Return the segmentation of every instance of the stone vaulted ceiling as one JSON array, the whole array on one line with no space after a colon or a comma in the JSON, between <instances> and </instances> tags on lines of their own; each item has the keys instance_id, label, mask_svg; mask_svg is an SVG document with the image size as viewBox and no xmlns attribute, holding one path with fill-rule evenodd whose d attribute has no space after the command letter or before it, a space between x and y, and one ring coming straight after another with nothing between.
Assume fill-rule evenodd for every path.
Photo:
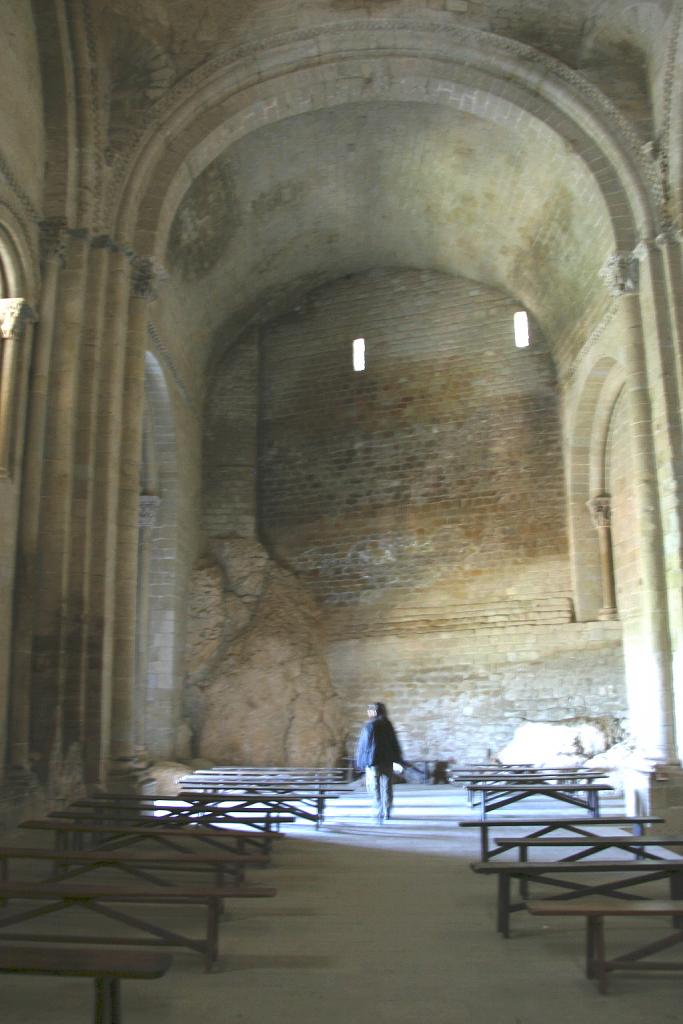
<instances>
[{"instance_id":1,"label":"stone vaulted ceiling","mask_svg":"<svg viewBox=\"0 0 683 1024\"><path fill-rule=\"evenodd\" d=\"M306 290L322 282L375 267L397 266L437 270L478 280L507 291L534 312L552 345L586 310L600 302L599 270L616 246L607 203L574 143L534 111L490 118L421 96L394 101L372 93L355 102L340 102L331 83L328 102L259 127L229 143L208 162L186 157L192 176L169 219L164 258L173 285L165 290L165 316L200 360L232 340L252 318L264 319L293 305ZM363 17L373 29L385 28L391 18L417 17L416 29L453 30L454 22L496 38L509 37L580 73L608 99L619 100L645 143L650 134L647 95L657 87L654 39L667 4L572 1L562 5L526 2L406 3L401 0L279 3L274 0L229 4L132 3L115 0L104 16L111 28L112 94L110 137L114 148L125 144L126 126L218 54L252 46L276 49L277 32L292 33L304 26L332 51L352 20L355 32ZM368 69L368 85L376 86L378 71ZM390 61L380 73L393 77Z\"/></svg>"},{"instance_id":2,"label":"stone vaulted ceiling","mask_svg":"<svg viewBox=\"0 0 683 1024\"><path fill-rule=\"evenodd\" d=\"M563 330L600 282L598 274L612 244L603 202L577 159L551 133L528 135L444 107L405 102L354 104L294 117L246 136L207 166L186 193L171 225L166 261L176 283L177 315L182 318L188 294L194 296L192 321L186 329L198 344L222 323L224 339L254 315L263 318L296 302L301 292L323 281L384 265L438 270L494 284L530 306L550 335Z\"/></svg>"}]
</instances>

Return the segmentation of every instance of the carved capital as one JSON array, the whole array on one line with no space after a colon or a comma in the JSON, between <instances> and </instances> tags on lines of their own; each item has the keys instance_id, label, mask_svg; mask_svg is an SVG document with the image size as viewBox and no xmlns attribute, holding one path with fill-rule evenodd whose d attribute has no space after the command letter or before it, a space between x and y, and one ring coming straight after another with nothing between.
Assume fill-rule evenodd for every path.
<instances>
[{"instance_id":1,"label":"carved capital","mask_svg":"<svg viewBox=\"0 0 683 1024\"><path fill-rule=\"evenodd\" d=\"M25 322L33 322L37 319L31 307L21 298L0 299L0 336L4 339L19 338L23 332Z\"/></svg>"},{"instance_id":2,"label":"carved capital","mask_svg":"<svg viewBox=\"0 0 683 1024\"><path fill-rule=\"evenodd\" d=\"M59 265L64 266L66 259L66 248L67 232L66 221L62 218L50 218L40 222L39 227L40 234L39 238L41 262L56 261Z\"/></svg>"},{"instance_id":3,"label":"carved capital","mask_svg":"<svg viewBox=\"0 0 683 1024\"><path fill-rule=\"evenodd\" d=\"M600 495L589 500L586 504L592 519L593 524L596 529L605 528L609 528L611 524L611 500L609 496L605 495Z\"/></svg>"},{"instance_id":4,"label":"carved capital","mask_svg":"<svg viewBox=\"0 0 683 1024\"><path fill-rule=\"evenodd\" d=\"M155 526L160 503L160 499L158 495L141 494L139 506L139 522L140 528L146 528Z\"/></svg>"},{"instance_id":5,"label":"carved capital","mask_svg":"<svg viewBox=\"0 0 683 1024\"><path fill-rule=\"evenodd\" d=\"M157 269L153 260L149 257L136 257L131 260L131 282L133 295L150 302L156 298L156 292L154 286L157 275Z\"/></svg>"},{"instance_id":6,"label":"carved capital","mask_svg":"<svg viewBox=\"0 0 683 1024\"><path fill-rule=\"evenodd\" d=\"M115 253L122 251L117 244L109 235L102 234L93 237L91 242L92 248L100 250L103 249Z\"/></svg>"},{"instance_id":7,"label":"carved capital","mask_svg":"<svg viewBox=\"0 0 683 1024\"><path fill-rule=\"evenodd\" d=\"M655 241L656 246L661 249L665 249L676 245L680 245L683 238L683 232L677 225L670 223L663 227L662 231L656 236Z\"/></svg>"},{"instance_id":8,"label":"carved capital","mask_svg":"<svg viewBox=\"0 0 683 1024\"><path fill-rule=\"evenodd\" d=\"M629 253L619 252L609 257L599 274L604 281L611 295L617 297L637 293L639 286L639 262L642 255L637 249Z\"/></svg>"}]
</instances>

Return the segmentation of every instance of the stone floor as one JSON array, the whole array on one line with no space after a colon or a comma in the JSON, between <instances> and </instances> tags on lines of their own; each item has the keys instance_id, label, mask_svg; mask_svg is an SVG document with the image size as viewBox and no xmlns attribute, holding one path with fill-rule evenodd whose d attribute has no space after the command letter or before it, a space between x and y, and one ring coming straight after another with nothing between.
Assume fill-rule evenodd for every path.
<instances>
[{"instance_id":1,"label":"stone floor","mask_svg":"<svg viewBox=\"0 0 683 1024\"><path fill-rule=\"evenodd\" d=\"M479 858L475 830L458 830L453 822L469 813L461 794L450 787L399 786L393 820L381 827L374 824L362 791L336 804L320 834L305 826L292 827L272 867L251 877L279 887L273 900L234 902L221 929L221 960L215 973L205 974L197 954L177 950L171 972L159 981L127 983L123 993L125 1023L202 1024L379 1024L577 1024L639 1024L680 1021L681 975L614 975L607 997L583 977L583 933L581 925L514 914L512 938L501 940L494 928L495 881L472 873L468 863ZM6 976L0 978L1 1024L91 1024L90 981ZM613 949L632 935L649 936L662 927L628 923L628 936L617 929L609 936ZM193 911L184 909L188 925Z\"/></svg>"}]
</instances>

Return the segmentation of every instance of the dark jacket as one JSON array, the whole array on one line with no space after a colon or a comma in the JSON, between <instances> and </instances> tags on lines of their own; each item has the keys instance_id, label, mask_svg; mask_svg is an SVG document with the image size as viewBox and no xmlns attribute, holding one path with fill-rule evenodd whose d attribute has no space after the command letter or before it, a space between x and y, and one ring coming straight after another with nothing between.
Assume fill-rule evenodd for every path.
<instances>
[{"instance_id":1,"label":"dark jacket","mask_svg":"<svg viewBox=\"0 0 683 1024\"><path fill-rule=\"evenodd\" d=\"M403 764L403 757L401 748L393 727L388 718L380 716L367 721L362 729L358 740L356 752L356 765L359 770L363 770L369 766L377 765L390 767L394 762Z\"/></svg>"}]
</instances>

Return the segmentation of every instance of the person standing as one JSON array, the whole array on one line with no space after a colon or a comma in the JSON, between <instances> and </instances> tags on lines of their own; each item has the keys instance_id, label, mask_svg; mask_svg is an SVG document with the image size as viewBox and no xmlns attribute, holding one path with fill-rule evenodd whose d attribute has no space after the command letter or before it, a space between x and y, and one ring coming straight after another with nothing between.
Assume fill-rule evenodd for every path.
<instances>
[{"instance_id":1,"label":"person standing","mask_svg":"<svg viewBox=\"0 0 683 1024\"><path fill-rule=\"evenodd\" d=\"M403 765L403 754L394 727L388 718L385 705L380 702L367 705L368 720L364 725L359 735L356 752L356 765L359 770L365 770L367 791L374 803L379 824L390 818L393 801L393 791L392 778L395 764Z\"/></svg>"}]
</instances>

